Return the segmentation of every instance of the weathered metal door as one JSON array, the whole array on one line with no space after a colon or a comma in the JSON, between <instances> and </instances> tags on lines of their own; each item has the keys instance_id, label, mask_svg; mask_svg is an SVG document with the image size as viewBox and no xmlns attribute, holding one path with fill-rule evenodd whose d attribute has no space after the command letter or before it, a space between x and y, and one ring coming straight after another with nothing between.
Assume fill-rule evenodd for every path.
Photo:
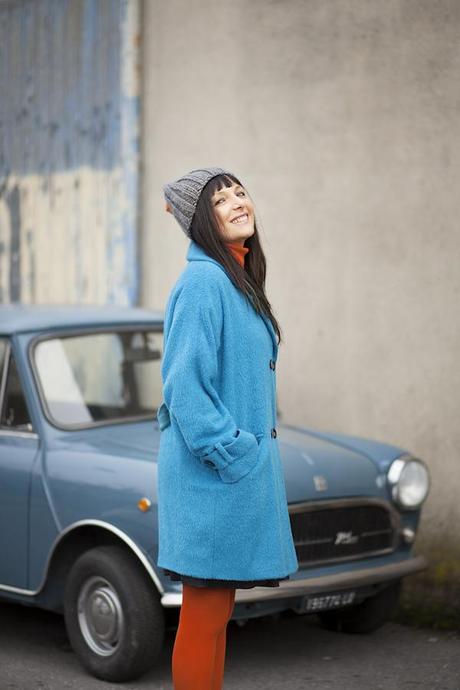
<instances>
[{"instance_id":1,"label":"weathered metal door","mask_svg":"<svg viewBox=\"0 0 460 690\"><path fill-rule=\"evenodd\" d=\"M0 302L54 303L67 302L135 304L137 300L136 236L137 232L139 134L139 0L4 0L0 4Z\"/></svg>"}]
</instances>

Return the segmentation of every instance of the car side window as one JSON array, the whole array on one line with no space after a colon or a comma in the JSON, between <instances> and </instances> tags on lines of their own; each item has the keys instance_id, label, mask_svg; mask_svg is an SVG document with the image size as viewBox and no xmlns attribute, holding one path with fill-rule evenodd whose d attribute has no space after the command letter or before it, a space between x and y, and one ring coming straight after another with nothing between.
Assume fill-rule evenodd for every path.
<instances>
[{"instance_id":1,"label":"car side window","mask_svg":"<svg viewBox=\"0 0 460 690\"><path fill-rule=\"evenodd\" d=\"M8 370L4 371L7 354L6 344L4 340L0 340L0 371L2 372L4 381L4 390L1 402L1 407L0 428L4 429L20 431L32 431L33 429L15 360L11 352L7 364Z\"/></svg>"}]
</instances>

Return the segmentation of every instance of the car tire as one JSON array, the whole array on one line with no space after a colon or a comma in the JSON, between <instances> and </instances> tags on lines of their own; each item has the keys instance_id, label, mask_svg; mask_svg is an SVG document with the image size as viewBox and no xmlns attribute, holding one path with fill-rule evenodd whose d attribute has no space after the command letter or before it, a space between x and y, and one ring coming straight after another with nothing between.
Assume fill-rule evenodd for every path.
<instances>
[{"instance_id":1,"label":"car tire","mask_svg":"<svg viewBox=\"0 0 460 690\"><path fill-rule=\"evenodd\" d=\"M333 611L326 611L318 614L322 626L326 629L336 631L354 634L355 633L369 633L381 627L391 618L398 604L401 588L401 582L400 580L391 584L377 594L356 605Z\"/></svg>"},{"instance_id":2,"label":"car tire","mask_svg":"<svg viewBox=\"0 0 460 690\"><path fill-rule=\"evenodd\" d=\"M91 674L100 679L115 682L134 680L142 675L153 666L162 648L165 626L163 609L154 586L141 566L131 554L121 547L109 545L94 548L85 552L74 562L66 581L64 595L64 611L65 623L70 643L83 665Z\"/></svg>"}]
</instances>

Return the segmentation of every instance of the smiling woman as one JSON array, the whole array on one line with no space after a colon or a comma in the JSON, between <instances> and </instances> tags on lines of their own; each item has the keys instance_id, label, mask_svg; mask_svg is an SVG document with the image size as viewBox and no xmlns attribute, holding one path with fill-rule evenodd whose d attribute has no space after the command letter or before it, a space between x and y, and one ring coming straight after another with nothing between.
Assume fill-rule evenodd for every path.
<instances>
[{"instance_id":1,"label":"smiling woman","mask_svg":"<svg viewBox=\"0 0 460 690\"><path fill-rule=\"evenodd\" d=\"M299 568L289 520L283 473L277 444L275 367L280 331L264 291L266 264L255 221L253 203L241 182L232 174L220 168L197 169L163 188L170 209L191 241L187 257L189 263L174 286L168 300L165 317L165 350L162 368L163 385L162 432L158 461L158 504L159 538L158 564L168 576L183 582L183 601L172 661L174 687L180 690L220 690L224 667L226 626L232 614L236 588L276 587Z\"/></svg>"}]
</instances>

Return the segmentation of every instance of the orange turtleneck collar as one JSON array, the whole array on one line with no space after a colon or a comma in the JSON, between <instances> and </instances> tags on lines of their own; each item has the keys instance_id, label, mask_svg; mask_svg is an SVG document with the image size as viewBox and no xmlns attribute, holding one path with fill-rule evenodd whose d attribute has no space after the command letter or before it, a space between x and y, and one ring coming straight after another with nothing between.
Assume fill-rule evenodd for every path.
<instances>
[{"instance_id":1,"label":"orange turtleneck collar","mask_svg":"<svg viewBox=\"0 0 460 690\"><path fill-rule=\"evenodd\" d=\"M249 248L235 242L226 242L225 244L229 249L231 253L241 266L244 268L244 261L245 255L249 252Z\"/></svg>"}]
</instances>

